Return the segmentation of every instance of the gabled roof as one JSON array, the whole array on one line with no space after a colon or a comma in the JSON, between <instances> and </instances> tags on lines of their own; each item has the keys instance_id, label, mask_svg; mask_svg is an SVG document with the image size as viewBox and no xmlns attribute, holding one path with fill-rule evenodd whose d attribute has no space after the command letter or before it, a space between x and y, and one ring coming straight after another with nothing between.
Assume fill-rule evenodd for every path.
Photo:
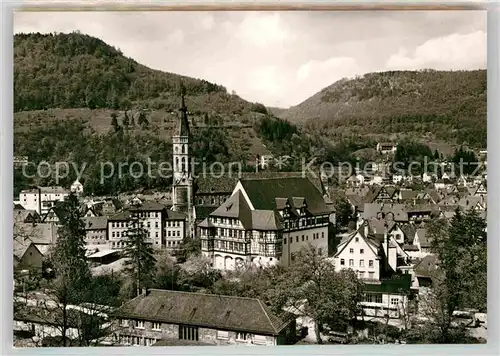
<instances>
[{"instance_id":1,"label":"gabled roof","mask_svg":"<svg viewBox=\"0 0 500 356\"><path fill-rule=\"evenodd\" d=\"M15 209L13 212L13 217L15 222L24 222L28 223L33 222L38 222L41 220L39 214L34 210L19 209Z\"/></svg>"},{"instance_id":2,"label":"gabled roof","mask_svg":"<svg viewBox=\"0 0 500 356\"><path fill-rule=\"evenodd\" d=\"M419 193L420 192L412 190L406 189L401 189L400 192L401 196L401 200L411 200L416 199Z\"/></svg>"},{"instance_id":3,"label":"gabled roof","mask_svg":"<svg viewBox=\"0 0 500 356\"><path fill-rule=\"evenodd\" d=\"M210 206L195 206L196 220L198 221L206 219L212 212L216 210L216 207Z\"/></svg>"},{"instance_id":4,"label":"gabled roof","mask_svg":"<svg viewBox=\"0 0 500 356\"><path fill-rule=\"evenodd\" d=\"M168 209L166 209L165 214L165 219L168 220L186 220L186 218L187 218L185 214L181 212Z\"/></svg>"},{"instance_id":5,"label":"gabled roof","mask_svg":"<svg viewBox=\"0 0 500 356\"><path fill-rule=\"evenodd\" d=\"M154 201L143 201L142 204L135 205L131 205L129 209L131 210L129 211L161 211L167 208L166 207L166 206L162 204L158 203Z\"/></svg>"},{"instance_id":6,"label":"gabled roof","mask_svg":"<svg viewBox=\"0 0 500 356\"><path fill-rule=\"evenodd\" d=\"M210 216L217 217L223 217L239 219L245 229L264 230L278 230L282 228L281 218L277 212L273 210L251 210L242 192L238 190L216 210L210 214ZM198 225L201 227L209 227L214 225L207 219Z\"/></svg>"},{"instance_id":7,"label":"gabled roof","mask_svg":"<svg viewBox=\"0 0 500 356\"><path fill-rule=\"evenodd\" d=\"M380 247L384 237L384 234L375 234L369 227L368 235L365 234L365 224L361 225L359 229L351 233L346 237L342 239L337 248L338 250L334 257L339 256L343 251L357 235L364 239L374 254L378 256L378 248Z\"/></svg>"},{"instance_id":8,"label":"gabled roof","mask_svg":"<svg viewBox=\"0 0 500 356\"><path fill-rule=\"evenodd\" d=\"M85 225L85 229L88 230L103 230L107 229L107 226L108 218L104 216L97 216L95 217L83 217L82 219Z\"/></svg>"},{"instance_id":9,"label":"gabled roof","mask_svg":"<svg viewBox=\"0 0 500 356\"><path fill-rule=\"evenodd\" d=\"M418 235L420 246L425 248L430 247L430 243L427 238L426 233L426 229L424 228L419 228L421 229L417 229L416 232Z\"/></svg>"},{"instance_id":10,"label":"gabled roof","mask_svg":"<svg viewBox=\"0 0 500 356\"><path fill-rule=\"evenodd\" d=\"M308 211L313 215L322 214L328 214L333 212L331 208L325 202L322 194L308 178L296 177L286 177L284 178L254 179L241 179L240 182L248 196L253 206L257 210L276 210L276 198L287 198L291 200L295 197L305 197Z\"/></svg>"},{"instance_id":11,"label":"gabled roof","mask_svg":"<svg viewBox=\"0 0 500 356\"><path fill-rule=\"evenodd\" d=\"M252 229L259 230L280 230L283 226L282 222L279 216L276 212L267 210L252 210Z\"/></svg>"},{"instance_id":12,"label":"gabled roof","mask_svg":"<svg viewBox=\"0 0 500 356\"><path fill-rule=\"evenodd\" d=\"M408 216L405 210L405 204L396 204L388 203L384 204L374 203L365 203L364 206L363 219L369 219L373 217L376 217L378 213L382 213L386 214L391 213L394 215L394 221L399 222L408 222Z\"/></svg>"},{"instance_id":13,"label":"gabled roof","mask_svg":"<svg viewBox=\"0 0 500 356\"><path fill-rule=\"evenodd\" d=\"M255 179L288 178L292 177L303 178L303 172L285 172L261 171L259 172L239 172L239 174L225 175L219 178L216 178L209 175L201 175L194 182L196 194L209 194L230 195L233 191L236 185L240 179ZM325 194L325 188L320 178L308 173L307 177L319 191Z\"/></svg>"},{"instance_id":14,"label":"gabled roof","mask_svg":"<svg viewBox=\"0 0 500 356\"><path fill-rule=\"evenodd\" d=\"M14 238L13 243L13 250L14 258L15 256L19 262L23 257L29 247L29 246L33 244L31 240L29 239L24 239L20 237L16 238Z\"/></svg>"},{"instance_id":15,"label":"gabled roof","mask_svg":"<svg viewBox=\"0 0 500 356\"><path fill-rule=\"evenodd\" d=\"M53 223L38 223L34 224L30 223L15 223L14 226L14 235L22 238L31 240L35 244L51 244L55 242L57 238L57 233L58 227Z\"/></svg>"},{"instance_id":16,"label":"gabled roof","mask_svg":"<svg viewBox=\"0 0 500 356\"><path fill-rule=\"evenodd\" d=\"M237 191L218 208L209 215L211 216L218 217L235 218L240 220L242 224L245 229L252 229L252 213L251 209L241 191Z\"/></svg>"},{"instance_id":17,"label":"gabled roof","mask_svg":"<svg viewBox=\"0 0 500 356\"><path fill-rule=\"evenodd\" d=\"M438 258L434 255L427 255L419 262L414 266L414 271L416 276L419 277L423 277L430 278L432 275L432 273L437 267Z\"/></svg>"},{"instance_id":18,"label":"gabled roof","mask_svg":"<svg viewBox=\"0 0 500 356\"><path fill-rule=\"evenodd\" d=\"M130 218L130 211L126 210L124 210L113 215L108 218L108 221L128 221Z\"/></svg>"},{"instance_id":19,"label":"gabled roof","mask_svg":"<svg viewBox=\"0 0 500 356\"><path fill-rule=\"evenodd\" d=\"M361 212L364 210L364 205L365 203L362 196L356 195L346 195L346 197L349 202L352 206L356 207L357 210Z\"/></svg>"},{"instance_id":20,"label":"gabled roof","mask_svg":"<svg viewBox=\"0 0 500 356\"><path fill-rule=\"evenodd\" d=\"M415 236L416 228L413 224L404 224L400 226L400 227L409 243L412 244Z\"/></svg>"},{"instance_id":21,"label":"gabled roof","mask_svg":"<svg viewBox=\"0 0 500 356\"><path fill-rule=\"evenodd\" d=\"M122 305L117 311L118 317L168 323L188 325L224 330L247 332L268 335L278 335L290 322L289 317L281 318L273 315L265 305L259 299L209 294L182 292L152 289L147 295L143 294Z\"/></svg>"}]
</instances>

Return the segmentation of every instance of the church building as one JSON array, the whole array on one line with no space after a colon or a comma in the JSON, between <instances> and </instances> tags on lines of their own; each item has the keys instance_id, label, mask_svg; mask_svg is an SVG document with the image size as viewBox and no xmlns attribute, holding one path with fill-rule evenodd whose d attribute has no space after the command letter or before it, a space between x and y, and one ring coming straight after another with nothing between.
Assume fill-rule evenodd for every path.
<instances>
[{"instance_id":1,"label":"church building","mask_svg":"<svg viewBox=\"0 0 500 356\"><path fill-rule=\"evenodd\" d=\"M194 231L193 178L192 165L190 155L190 133L187 108L185 104L184 93L184 88L182 88L181 97L181 106L179 110L179 117L177 130L176 134L172 137L173 149L173 171L172 194L172 210L185 214L187 218L187 226L186 233L188 238L194 237Z\"/></svg>"}]
</instances>

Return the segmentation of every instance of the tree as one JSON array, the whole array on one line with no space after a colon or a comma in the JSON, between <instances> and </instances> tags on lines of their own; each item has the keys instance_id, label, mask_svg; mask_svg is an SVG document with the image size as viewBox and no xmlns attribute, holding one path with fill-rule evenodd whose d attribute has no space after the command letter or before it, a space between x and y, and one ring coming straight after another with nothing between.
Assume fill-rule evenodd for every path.
<instances>
[{"instance_id":1,"label":"tree","mask_svg":"<svg viewBox=\"0 0 500 356\"><path fill-rule=\"evenodd\" d=\"M124 112L123 126L126 128L128 128L130 122L129 121L129 117L127 111Z\"/></svg>"},{"instance_id":2,"label":"tree","mask_svg":"<svg viewBox=\"0 0 500 356\"><path fill-rule=\"evenodd\" d=\"M71 305L78 305L85 301L88 291L88 287L91 277L85 253L86 252L84 239L86 234L84 224L80 217L80 206L77 198L72 192L66 200L57 206L62 227L58 229L59 237L50 255L50 263L55 273L55 278L49 281L43 297L36 308L32 309L26 305L24 311L34 313L41 319L53 325L61 333L61 346L68 346L71 341L67 331L72 327L78 327L75 323L75 314L72 310Z\"/></svg>"},{"instance_id":3,"label":"tree","mask_svg":"<svg viewBox=\"0 0 500 356\"><path fill-rule=\"evenodd\" d=\"M165 252L163 252L156 255L156 264L155 268L156 272L155 279L155 287L159 289L178 290L179 269L169 254Z\"/></svg>"},{"instance_id":4,"label":"tree","mask_svg":"<svg viewBox=\"0 0 500 356\"><path fill-rule=\"evenodd\" d=\"M124 256L127 258L126 263L126 270L133 279L137 290L137 295L140 295L142 288L149 288L152 284L154 279L155 265L155 259L153 255L153 250L151 242L147 241L149 234L148 230L143 227L143 223L139 217L138 212L134 211L131 214L131 218L128 224L127 235L127 243L124 249Z\"/></svg>"},{"instance_id":5,"label":"tree","mask_svg":"<svg viewBox=\"0 0 500 356\"><path fill-rule=\"evenodd\" d=\"M270 294L268 300L272 301L272 308L278 314L285 309L299 312L313 320L315 325L315 331L317 343L322 344L320 331L325 323L336 326L353 323L360 312L359 303L363 294L362 285L353 271L349 270L335 271L333 264L317 251L313 246L309 245L298 253L293 264L275 283L275 287L269 290Z\"/></svg>"},{"instance_id":6,"label":"tree","mask_svg":"<svg viewBox=\"0 0 500 356\"><path fill-rule=\"evenodd\" d=\"M336 222L339 229L347 227L352 218L352 209L351 205L345 196L337 196L335 200L335 212Z\"/></svg>"},{"instance_id":7,"label":"tree","mask_svg":"<svg viewBox=\"0 0 500 356\"><path fill-rule=\"evenodd\" d=\"M438 268L434 276L432 286L426 302L429 318L434 326L438 328L440 342L456 342L452 328L453 313L462 308L478 308L482 311L486 311L487 295L487 245L486 222L472 209L462 213L458 208L450 223L442 219L437 219L429 224L428 231L431 243L431 248L438 257Z\"/></svg>"},{"instance_id":8,"label":"tree","mask_svg":"<svg viewBox=\"0 0 500 356\"><path fill-rule=\"evenodd\" d=\"M114 111L111 115L112 120L111 123L112 127L113 127L115 132L119 130L119 125L117 119L117 115Z\"/></svg>"},{"instance_id":9,"label":"tree","mask_svg":"<svg viewBox=\"0 0 500 356\"><path fill-rule=\"evenodd\" d=\"M213 268L209 259L204 256L193 256L185 262L179 272L178 283L181 289L185 291L195 291L199 289L207 289L211 288L215 282L222 278L220 271Z\"/></svg>"}]
</instances>

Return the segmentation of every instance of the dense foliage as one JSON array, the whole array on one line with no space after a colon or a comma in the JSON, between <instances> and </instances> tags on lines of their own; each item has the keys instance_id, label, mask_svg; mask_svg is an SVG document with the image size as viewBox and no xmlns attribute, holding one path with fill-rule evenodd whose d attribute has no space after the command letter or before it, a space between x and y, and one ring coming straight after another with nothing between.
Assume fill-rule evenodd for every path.
<instances>
[{"instance_id":1,"label":"dense foliage","mask_svg":"<svg viewBox=\"0 0 500 356\"><path fill-rule=\"evenodd\" d=\"M152 175L147 174L147 163L148 158L153 162L171 162L171 143L147 133L133 134L123 130L100 135L90 132L84 122L75 120L53 121L41 126L34 126L30 130L17 132L14 137L14 153L21 155L27 155L31 163L24 171L28 174L23 174L20 168L15 170L15 193L31 185L49 186L57 184L68 187L77 177L77 171L83 175L80 180L84 185L84 191L89 194L110 194L142 188L164 188L169 185L168 172L164 172L162 178L158 169L158 165L152 167ZM139 176L136 171L139 166L132 166L131 162L140 162L146 173ZM55 171L58 161L60 168L60 179L56 180ZM68 165L67 170L64 166L65 161ZM40 162L49 162L46 166ZM121 174L119 167L122 163ZM41 167L37 174L37 167Z\"/></svg>"},{"instance_id":2,"label":"dense foliage","mask_svg":"<svg viewBox=\"0 0 500 356\"><path fill-rule=\"evenodd\" d=\"M107 45L99 39L77 33L60 34L19 34L14 36L14 105L15 111L40 109L56 107L65 108L77 107L126 109L133 103L143 100L158 98L165 92L176 93L180 75L151 70L122 55L119 50ZM181 77L189 95L216 93L227 93L224 87L203 80Z\"/></svg>"},{"instance_id":3,"label":"dense foliage","mask_svg":"<svg viewBox=\"0 0 500 356\"><path fill-rule=\"evenodd\" d=\"M461 146L457 151L456 149L453 157L452 161L456 166L458 172L465 174L473 174L478 166L479 162L474 152L470 150L466 150Z\"/></svg>"},{"instance_id":4,"label":"dense foliage","mask_svg":"<svg viewBox=\"0 0 500 356\"><path fill-rule=\"evenodd\" d=\"M437 342L456 342L452 326L453 312L470 308L477 308L482 312L486 312L487 304L487 244L486 221L473 210L462 212L458 208L450 223L441 219L432 222L429 226L428 231L432 249L438 258L438 268L433 277L432 289L425 301L425 310L433 326L437 329Z\"/></svg>"}]
</instances>

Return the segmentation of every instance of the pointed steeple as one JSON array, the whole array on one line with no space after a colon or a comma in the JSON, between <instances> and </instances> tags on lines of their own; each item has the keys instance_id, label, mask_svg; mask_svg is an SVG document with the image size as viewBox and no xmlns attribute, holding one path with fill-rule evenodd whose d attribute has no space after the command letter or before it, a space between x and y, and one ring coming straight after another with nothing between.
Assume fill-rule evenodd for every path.
<instances>
[{"instance_id":1,"label":"pointed steeple","mask_svg":"<svg viewBox=\"0 0 500 356\"><path fill-rule=\"evenodd\" d=\"M185 88L182 82L181 81L180 86L181 106L179 109L179 119L178 132L178 136L189 136L189 123L187 115L188 110L185 104Z\"/></svg>"}]
</instances>

